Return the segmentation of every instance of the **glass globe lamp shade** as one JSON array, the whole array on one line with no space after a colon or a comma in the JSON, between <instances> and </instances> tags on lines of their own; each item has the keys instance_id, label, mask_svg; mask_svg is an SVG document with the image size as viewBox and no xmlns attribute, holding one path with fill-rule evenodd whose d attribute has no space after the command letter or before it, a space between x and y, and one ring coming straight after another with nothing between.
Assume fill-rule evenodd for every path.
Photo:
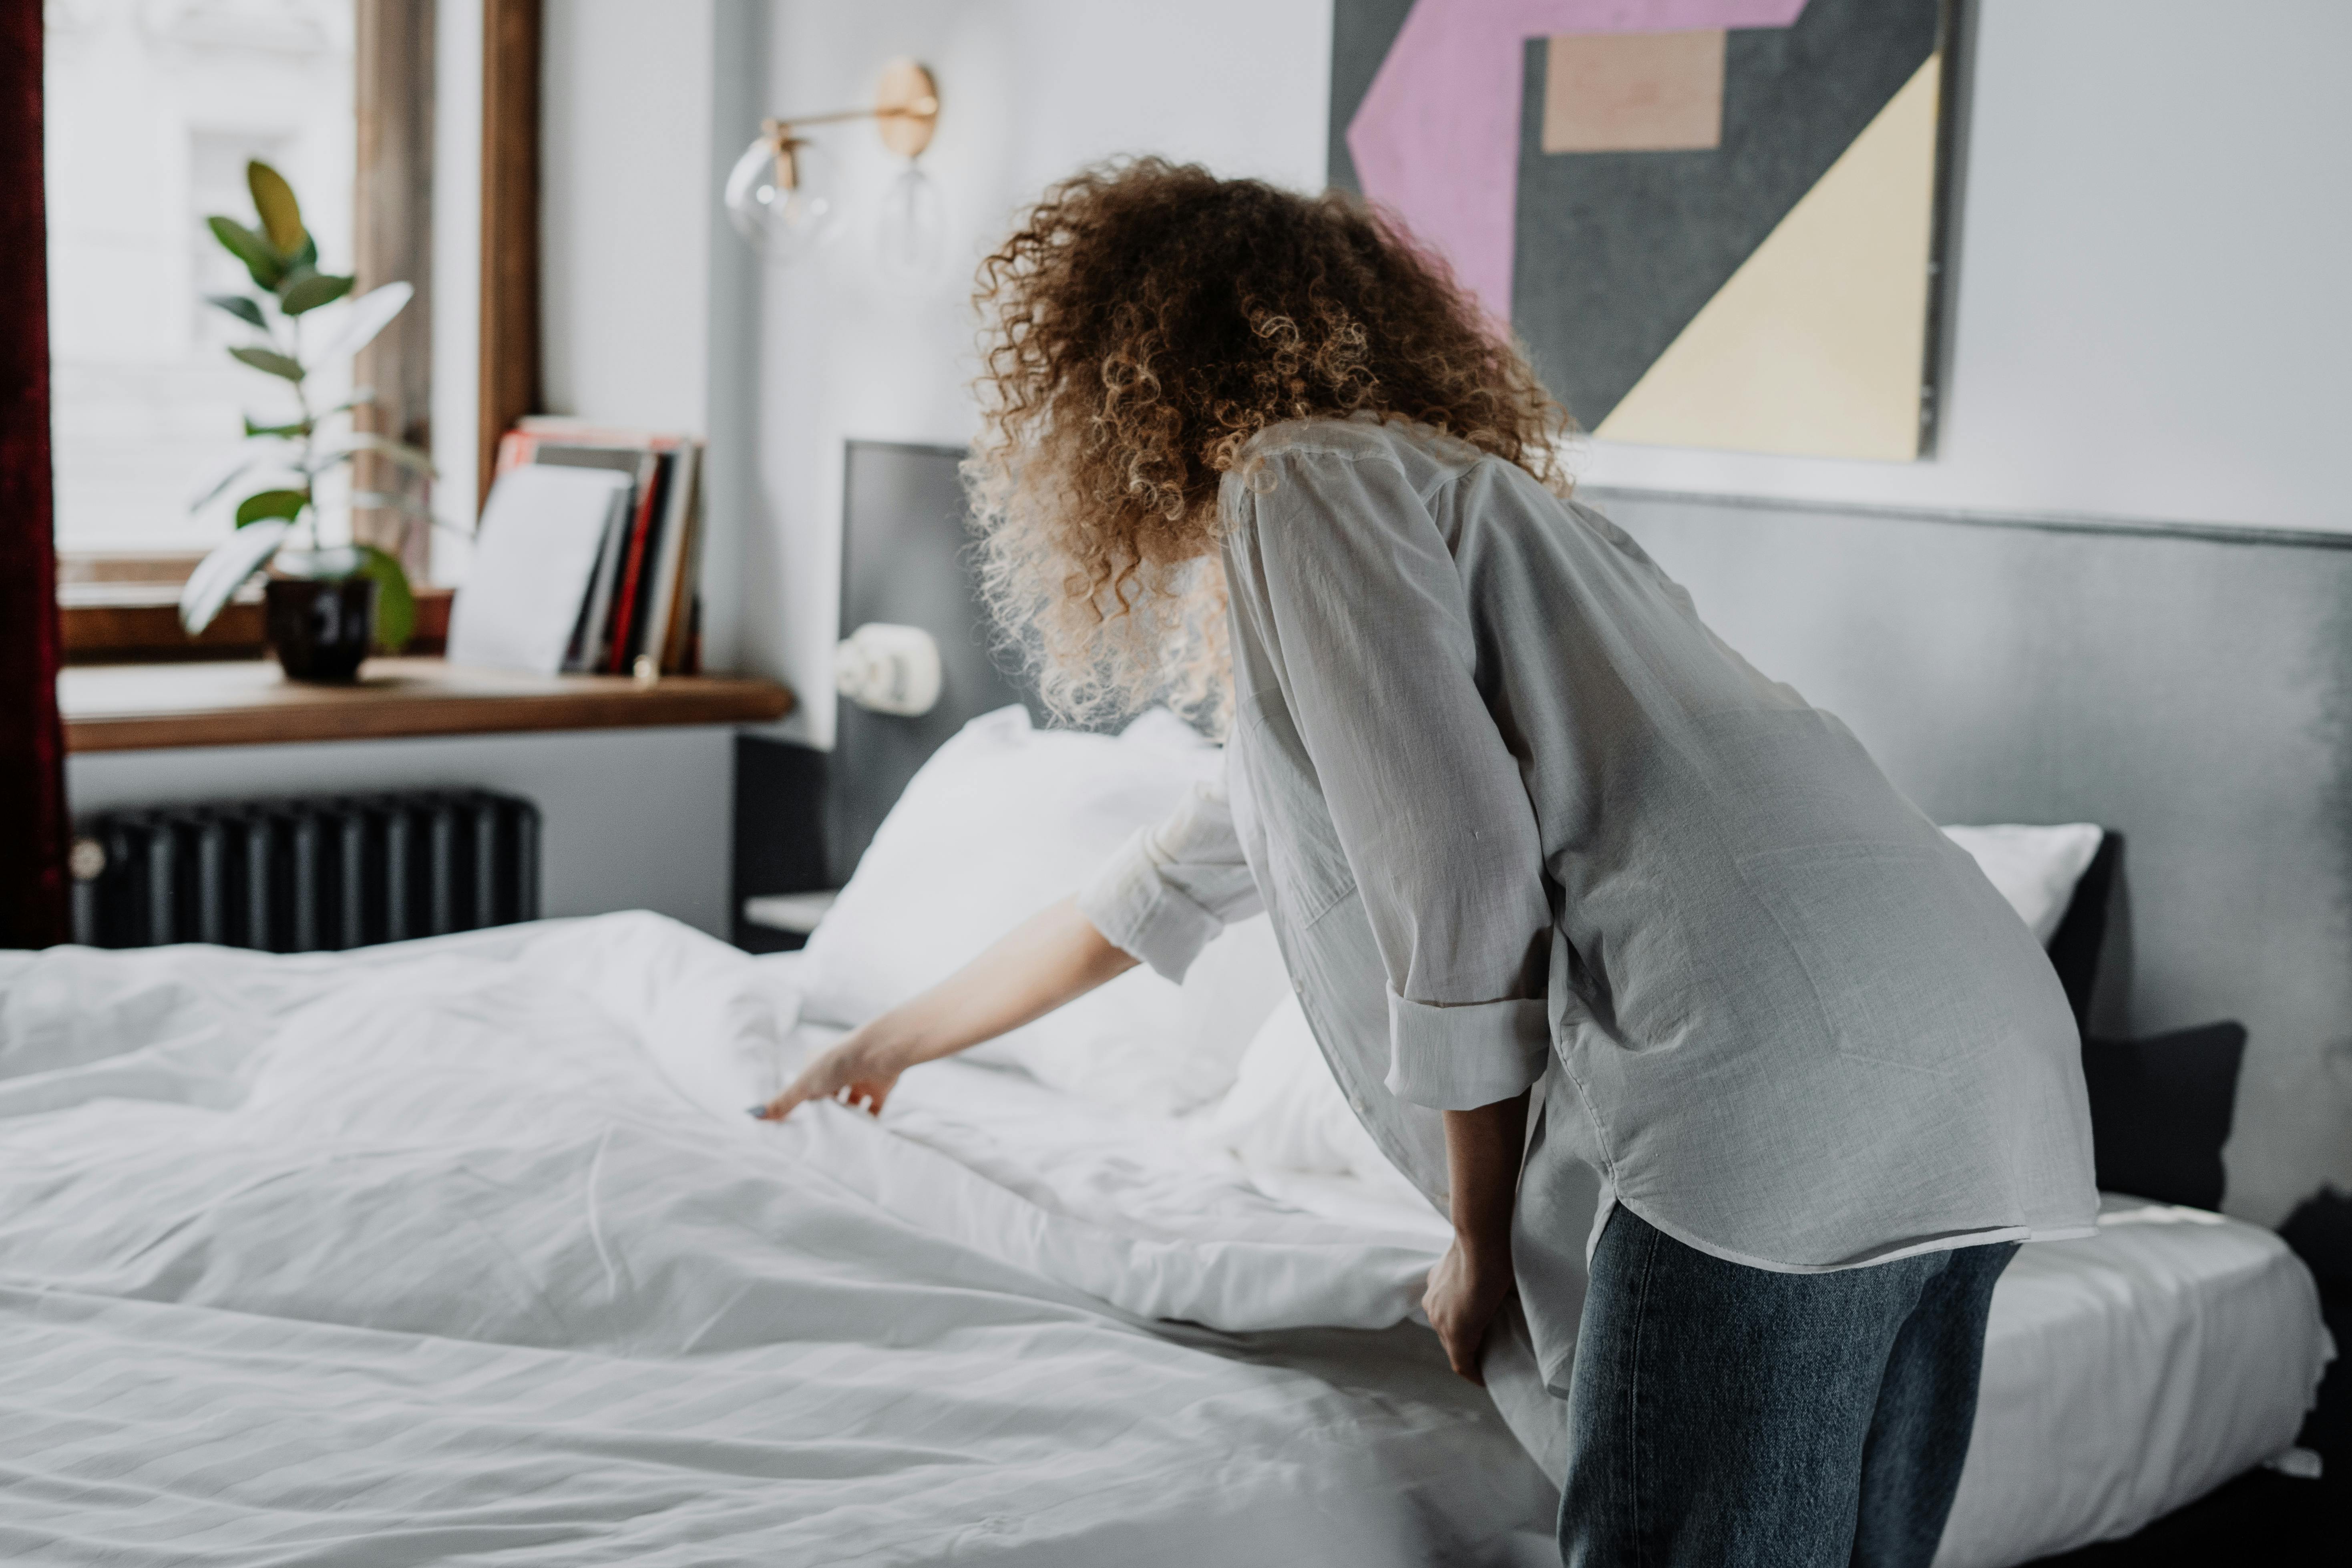
<instances>
[{"instance_id":1,"label":"glass globe lamp shade","mask_svg":"<svg viewBox=\"0 0 2352 1568\"><path fill-rule=\"evenodd\" d=\"M761 255L782 266L800 261L835 237L841 226L840 206L832 195L829 163L816 148L805 141L787 139L781 155L776 142L763 134L748 147L730 173L723 199L731 224Z\"/></svg>"},{"instance_id":2,"label":"glass globe lamp shade","mask_svg":"<svg viewBox=\"0 0 2352 1568\"><path fill-rule=\"evenodd\" d=\"M939 187L912 163L894 179L881 205L876 231L877 271L889 281L911 285L929 281L938 274L945 254L945 219Z\"/></svg>"}]
</instances>

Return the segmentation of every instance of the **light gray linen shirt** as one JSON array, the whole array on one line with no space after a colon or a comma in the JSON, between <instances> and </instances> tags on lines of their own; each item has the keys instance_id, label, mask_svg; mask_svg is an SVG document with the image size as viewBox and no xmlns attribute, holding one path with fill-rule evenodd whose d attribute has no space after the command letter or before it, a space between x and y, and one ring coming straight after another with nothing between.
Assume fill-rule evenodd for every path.
<instances>
[{"instance_id":1,"label":"light gray linen shirt","mask_svg":"<svg viewBox=\"0 0 2352 1568\"><path fill-rule=\"evenodd\" d=\"M1886 781L1843 724L1759 673L1699 622L1689 598L1613 523L1547 491L1522 469L1422 426L1362 419L1293 422L1263 432L1222 489L1235 704L1223 791L1201 789L1162 825L1137 836L1080 897L1080 908L1112 942L1174 979L1223 923L1266 909L1309 1020L1338 1081L1377 1142L1443 1210L1447 1183L1440 1110L1476 1108L1539 1085L1513 1237L1521 1296L1544 1382L1564 1393L1591 1237L1615 1202L1688 1245L1742 1264L1796 1272L1856 1267L1942 1247L2091 1234L2097 1206L2075 1026L2054 973L2030 931L1973 863Z\"/></svg>"}]
</instances>

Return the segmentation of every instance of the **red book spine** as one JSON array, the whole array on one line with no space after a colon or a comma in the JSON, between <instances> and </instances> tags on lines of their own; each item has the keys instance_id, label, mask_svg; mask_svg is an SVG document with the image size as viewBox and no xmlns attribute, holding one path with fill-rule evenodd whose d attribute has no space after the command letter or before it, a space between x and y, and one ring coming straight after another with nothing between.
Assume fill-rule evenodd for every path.
<instances>
[{"instance_id":1,"label":"red book spine","mask_svg":"<svg viewBox=\"0 0 2352 1568\"><path fill-rule=\"evenodd\" d=\"M617 674L628 674L629 650L638 587L653 520L660 469L656 465L653 479L641 485L636 498L636 510L614 611L614 628L607 671Z\"/></svg>"},{"instance_id":2,"label":"red book spine","mask_svg":"<svg viewBox=\"0 0 2352 1568\"><path fill-rule=\"evenodd\" d=\"M498 447L493 474L494 479L531 461L540 439L535 434L511 429L501 437Z\"/></svg>"}]
</instances>

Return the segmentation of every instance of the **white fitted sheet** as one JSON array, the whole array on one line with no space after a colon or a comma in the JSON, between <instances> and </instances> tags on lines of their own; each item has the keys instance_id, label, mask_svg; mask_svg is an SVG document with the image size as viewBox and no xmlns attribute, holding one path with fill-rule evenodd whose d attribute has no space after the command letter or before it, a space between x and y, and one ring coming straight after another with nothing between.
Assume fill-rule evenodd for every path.
<instances>
[{"instance_id":1,"label":"white fitted sheet","mask_svg":"<svg viewBox=\"0 0 2352 1568\"><path fill-rule=\"evenodd\" d=\"M1178 1127L1083 1107L1013 1073L949 1063L908 1077L883 1126L828 1106L768 1129L740 1115L791 1067L789 965L757 964L667 921L638 916L538 925L341 957L278 959L203 949L0 956L0 1557L25 1563L829 1562L1546 1562L1551 1492L1480 1394L1446 1374L1425 1330L1394 1324L1446 1233L1433 1215L1384 1207L1343 1178L1255 1182ZM2003 1564L2129 1530L2289 1444L2326 1350L2308 1276L2272 1235L2233 1223L2114 1212L2097 1239L2027 1247L1997 1292L1977 1439L1940 1563ZM1145 1321L1164 1312L1249 1333Z\"/></svg>"},{"instance_id":2,"label":"white fitted sheet","mask_svg":"<svg viewBox=\"0 0 2352 1568\"><path fill-rule=\"evenodd\" d=\"M1995 1289L1971 1449L1937 1563L1939 1568L1998 1568L2131 1531L2291 1447L2334 1348L2320 1315L2316 1289L2307 1269L2273 1232L2215 1215L2105 1195L2097 1237L2023 1247Z\"/></svg>"}]
</instances>

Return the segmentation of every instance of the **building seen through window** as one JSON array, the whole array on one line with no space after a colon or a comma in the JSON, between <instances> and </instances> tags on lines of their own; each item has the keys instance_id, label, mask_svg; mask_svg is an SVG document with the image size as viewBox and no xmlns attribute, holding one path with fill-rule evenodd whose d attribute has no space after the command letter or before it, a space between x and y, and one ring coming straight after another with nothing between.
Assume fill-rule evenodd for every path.
<instances>
[{"instance_id":1,"label":"building seen through window","mask_svg":"<svg viewBox=\"0 0 2352 1568\"><path fill-rule=\"evenodd\" d=\"M245 173L249 158L268 161L294 184L326 270L351 269L354 167L353 0L47 0L46 145L57 546L64 552L115 554L202 552L230 530L227 500L192 516L190 496L230 457L248 412L266 422L292 416L291 393L225 353L253 331L204 300L206 293L251 292L251 280L204 226L212 213L254 221ZM311 318L324 331L333 306Z\"/></svg>"}]
</instances>

